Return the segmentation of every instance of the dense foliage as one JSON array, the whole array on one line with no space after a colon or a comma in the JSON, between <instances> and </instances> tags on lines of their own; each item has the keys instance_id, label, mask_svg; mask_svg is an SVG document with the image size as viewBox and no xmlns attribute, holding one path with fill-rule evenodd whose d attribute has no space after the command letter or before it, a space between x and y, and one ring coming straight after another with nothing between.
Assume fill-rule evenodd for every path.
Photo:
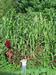
<instances>
[{"instance_id":1,"label":"dense foliage","mask_svg":"<svg viewBox=\"0 0 56 75\"><path fill-rule=\"evenodd\" d=\"M0 7L1 11L0 9L0 18L1 16L0 21L0 63L1 67L0 65L0 70L4 70L5 72L5 70L9 71L13 70L11 71L17 71L19 69L20 71L20 60L24 55L29 56L34 59L31 59L33 60L28 61L27 68L34 68L41 67L39 68L43 67L43 68L45 67L56 68L56 0L50 1L52 0L13 0L15 1L11 0L5 1L7 0L1 0L0 3L1 4ZM11 47L13 50L15 54L12 61L14 61L14 64L10 64L5 55L5 54L8 49L7 47L6 49L5 43L7 39L8 41L8 38L11 42ZM46 71L45 73L44 75L46 75ZM38 75L41 73L39 71L39 74ZM40 74L43 75L42 73ZM49 73L48 75L50 75Z\"/></svg>"},{"instance_id":2,"label":"dense foliage","mask_svg":"<svg viewBox=\"0 0 56 75\"><path fill-rule=\"evenodd\" d=\"M15 4L16 12L20 12L25 13L29 11L35 11L36 12L44 10L45 8L49 8L47 9L51 8L55 8L56 10L56 1L54 0L55 1L47 0L15 0L16 6Z\"/></svg>"},{"instance_id":3,"label":"dense foliage","mask_svg":"<svg viewBox=\"0 0 56 75\"><path fill-rule=\"evenodd\" d=\"M31 11L36 12L45 10L47 8L48 9L52 8L56 9L56 0L0 0L0 16L4 15L9 9L13 9L14 8L18 14L18 12L24 13L28 13L26 12Z\"/></svg>"}]
</instances>

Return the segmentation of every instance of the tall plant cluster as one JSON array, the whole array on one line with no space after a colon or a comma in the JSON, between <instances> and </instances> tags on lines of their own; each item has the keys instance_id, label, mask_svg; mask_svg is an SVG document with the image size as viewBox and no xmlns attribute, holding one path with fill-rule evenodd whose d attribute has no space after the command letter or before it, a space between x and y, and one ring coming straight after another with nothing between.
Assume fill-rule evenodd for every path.
<instances>
[{"instance_id":1,"label":"tall plant cluster","mask_svg":"<svg viewBox=\"0 0 56 75\"><path fill-rule=\"evenodd\" d=\"M34 63L38 62L38 61L44 65L44 66L48 65L49 62L52 61L54 60L54 56L56 53L56 43L55 45L56 39L56 30L55 26L56 28L55 21L56 21L55 18L55 13L53 13L53 14L50 18L50 20L47 19L46 16L47 18L46 14L43 18L43 13L41 12L36 12L38 13L32 12L22 15L24 14L20 13L18 15L14 12L16 11L15 10L8 12L3 18L2 16L0 27L2 29L0 29L2 41L1 39L1 49L2 49L6 50L5 49L4 43L6 39L10 39L12 43L12 47L17 49L17 50L21 52L22 55L28 55L26 56L32 55L33 57L36 61ZM52 60L52 56L53 56L53 60ZM50 59L51 56L51 61Z\"/></svg>"},{"instance_id":2,"label":"tall plant cluster","mask_svg":"<svg viewBox=\"0 0 56 75\"><path fill-rule=\"evenodd\" d=\"M16 72L18 68L19 70L19 64L22 57L25 56L31 59L27 64L27 70L30 66L31 69L33 67L34 69L39 66L40 68L41 66L45 68L46 66L49 67L49 66L53 68L56 67L56 0L0 0L0 63L1 67L0 65L0 70L7 70L11 71L12 70L14 71L16 67ZM10 58L13 56L12 62L13 63L9 64L10 62L6 59L8 58L12 59ZM14 52L10 53L11 49ZM40 73L40 71L39 72L40 74L44 74L45 73ZM10 41L8 42L5 44L6 41ZM33 75L34 74L32 70L32 75ZM37 71L38 72L37 70L36 74L37 75ZM7 58L6 56L7 53ZM42 70L40 69L39 69L38 70ZM35 73L35 70L34 71Z\"/></svg>"}]
</instances>

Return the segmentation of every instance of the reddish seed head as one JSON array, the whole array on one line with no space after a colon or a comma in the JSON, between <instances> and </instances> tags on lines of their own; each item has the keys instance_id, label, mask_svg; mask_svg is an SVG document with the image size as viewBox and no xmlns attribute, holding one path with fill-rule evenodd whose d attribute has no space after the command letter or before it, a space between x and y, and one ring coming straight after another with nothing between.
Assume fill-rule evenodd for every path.
<instances>
[{"instance_id":1,"label":"reddish seed head","mask_svg":"<svg viewBox=\"0 0 56 75\"><path fill-rule=\"evenodd\" d=\"M5 45L7 48L11 48L11 44L10 40L6 40Z\"/></svg>"},{"instance_id":2,"label":"reddish seed head","mask_svg":"<svg viewBox=\"0 0 56 75\"><path fill-rule=\"evenodd\" d=\"M6 52L7 57L10 59L12 58L14 54L12 50L10 50Z\"/></svg>"}]
</instances>

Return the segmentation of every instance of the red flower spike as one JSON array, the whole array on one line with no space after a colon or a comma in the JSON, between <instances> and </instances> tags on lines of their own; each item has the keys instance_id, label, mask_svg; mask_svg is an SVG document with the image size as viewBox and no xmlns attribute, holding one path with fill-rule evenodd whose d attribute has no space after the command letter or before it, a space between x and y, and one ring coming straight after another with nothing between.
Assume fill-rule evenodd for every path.
<instances>
[{"instance_id":1,"label":"red flower spike","mask_svg":"<svg viewBox=\"0 0 56 75\"><path fill-rule=\"evenodd\" d=\"M11 48L11 44L10 40L6 40L5 45L7 48Z\"/></svg>"}]
</instances>

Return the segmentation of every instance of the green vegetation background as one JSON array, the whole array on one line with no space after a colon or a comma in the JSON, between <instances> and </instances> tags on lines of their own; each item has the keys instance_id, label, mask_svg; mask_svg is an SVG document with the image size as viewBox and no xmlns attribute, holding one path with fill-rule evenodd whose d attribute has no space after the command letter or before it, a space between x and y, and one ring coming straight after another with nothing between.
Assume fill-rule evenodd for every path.
<instances>
[{"instance_id":1,"label":"green vegetation background","mask_svg":"<svg viewBox=\"0 0 56 75\"><path fill-rule=\"evenodd\" d=\"M31 72L31 75L53 75L53 71L54 73L54 75L56 75L56 72L55 74L54 69L56 69L56 63L52 61L56 60L56 0L0 0L0 71L14 72L18 72L19 71L20 73L21 67L20 69L20 64L17 64L17 62L21 62L17 59L21 59L20 58L19 54L14 55L16 56L14 60L15 60L16 64L10 64L7 60L5 56L5 52L7 51L7 47L6 49L5 44L6 39L10 39L12 44L12 46L14 49L14 50L18 51L23 55L28 55L26 56L32 55L34 56L33 60L29 61L28 60L27 69L29 69L30 71L30 73L28 71L28 75L30 74ZM37 69L37 72L36 70L32 70L30 69L32 68ZM49 68L51 69L49 72Z\"/></svg>"}]
</instances>

